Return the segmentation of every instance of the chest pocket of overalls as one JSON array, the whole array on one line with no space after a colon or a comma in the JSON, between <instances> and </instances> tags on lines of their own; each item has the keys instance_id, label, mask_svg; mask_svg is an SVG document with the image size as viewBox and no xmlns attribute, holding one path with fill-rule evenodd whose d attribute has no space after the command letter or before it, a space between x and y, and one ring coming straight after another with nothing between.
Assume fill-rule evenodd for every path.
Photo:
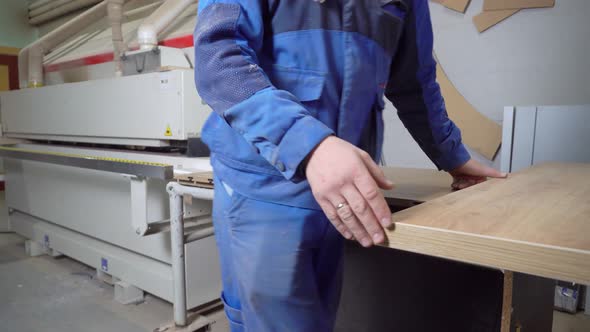
<instances>
[{"instance_id":1,"label":"chest pocket of overalls","mask_svg":"<svg viewBox=\"0 0 590 332\"><path fill-rule=\"evenodd\" d=\"M303 105L310 112L313 117L317 117L320 106L322 93L326 82L327 73L309 70L304 70L296 68L290 68L277 65L273 65L272 70L268 71L267 73L271 81L276 88L287 91L294 95Z\"/></svg>"}]
</instances>

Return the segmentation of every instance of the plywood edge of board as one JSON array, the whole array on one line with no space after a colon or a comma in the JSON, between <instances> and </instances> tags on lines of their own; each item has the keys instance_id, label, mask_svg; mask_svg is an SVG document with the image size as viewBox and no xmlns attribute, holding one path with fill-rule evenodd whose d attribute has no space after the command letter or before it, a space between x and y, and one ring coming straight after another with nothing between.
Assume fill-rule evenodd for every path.
<instances>
[{"instance_id":1,"label":"plywood edge of board","mask_svg":"<svg viewBox=\"0 0 590 332\"><path fill-rule=\"evenodd\" d=\"M465 99L449 79L439 63L436 68L437 80L440 86L441 92L444 98L447 111L451 120L459 127L462 133L462 139L469 147L491 160L494 158L500 146L502 137L502 129L500 125L481 114Z\"/></svg>"},{"instance_id":2,"label":"plywood edge of board","mask_svg":"<svg viewBox=\"0 0 590 332\"><path fill-rule=\"evenodd\" d=\"M473 17L473 22L478 32L482 33L484 31L490 28L511 16L517 13L520 9L509 9L505 10L484 11L478 14Z\"/></svg>"},{"instance_id":3,"label":"plywood edge of board","mask_svg":"<svg viewBox=\"0 0 590 332\"><path fill-rule=\"evenodd\" d=\"M213 174L212 172L195 172L193 173L179 174L175 174L174 178L179 184L184 185L205 188L211 189L214 187Z\"/></svg>"},{"instance_id":4,"label":"plywood edge of board","mask_svg":"<svg viewBox=\"0 0 590 332\"><path fill-rule=\"evenodd\" d=\"M485 12L486 11L512 9L537 8L554 7L555 3L555 0L484 0L483 8Z\"/></svg>"},{"instance_id":5,"label":"plywood edge of board","mask_svg":"<svg viewBox=\"0 0 590 332\"><path fill-rule=\"evenodd\" d=\"M504 271L503 286L502 304L501 327L500 332L510 332L512 312L513 308L512 301L513 303L513 285L514 273L511 271Z\"/></svg>"},{"instance_id":6,"label":"plywood edge of board","mask_svg":"<svg viewBox=\"0 0 590 332\"><path fill-rule=\"evenodd\" d=\"M582 284L590 284L590 252L579 250L512 240L507 239L422 226L406 224L401 220L396 220L396 212L392 216L394 225L386 231L387 243L381 246L462 262L474 264L511 271L525 273L550 278L575 282Z\"/></svg>"}]
</instances>

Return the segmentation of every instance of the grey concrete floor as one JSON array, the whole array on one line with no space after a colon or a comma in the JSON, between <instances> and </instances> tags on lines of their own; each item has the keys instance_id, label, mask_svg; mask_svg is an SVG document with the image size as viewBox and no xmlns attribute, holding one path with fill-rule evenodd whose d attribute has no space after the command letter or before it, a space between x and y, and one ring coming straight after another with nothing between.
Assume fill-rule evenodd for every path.
<instances>
[{"instance_id":1,"label":"grey concrete floor","mask_svg":"<svg viewBox=\"0 0 590 332\"><path fill-rule=\"evenodd\" d=\"M135 305L123 305L114 301L114 292L113 287L97 280L95 270L68 258L54 258L49 256L29 257L25 254L23 238L14 234L0 233L0 332L103 332L107 331L124 332L139 332L152 331L170 321L172 317L172 308L170 304L158 298L148 295L143 303ZM213 325L213 331L224 332L229 330L223 316L224 312L220 311L209 316L219 323Z\"/></svg>"},{"instance_id":2,"label":"grey concrete floor","mask_svg":"<svg viewBox=\"0 0 590 332\"><path fill-rule=\"evenodd\" d=\"M587 315L582 312L578 312L576 315L562 312L554 311L553 332L590 332L590 315Z\"/></svg>"},{"instance_id":3,"label":"grey concrete floor","mask_svg":"<svg viewBox=\"0 0 590 332\"><path fill-rule=\"evenodd\" d=\"M148 295L143 303L135 305L123 305L114 301L113 287L96 280L94 269L68 258L53 258L49 256L29 257L25 254L24 239L17 235L8 233L0 233L0 332L103 332L107 331L122 332L140 332L150 331L170 321L172 314L172 308L170 304L158 298ZM590 317L582 313L575 315L555 311L554 317L553 332L590 332ZM230 331L222 311L207 315L217 322L212 327L212 332L225 332Z\"/></svg>"}]
</instances>

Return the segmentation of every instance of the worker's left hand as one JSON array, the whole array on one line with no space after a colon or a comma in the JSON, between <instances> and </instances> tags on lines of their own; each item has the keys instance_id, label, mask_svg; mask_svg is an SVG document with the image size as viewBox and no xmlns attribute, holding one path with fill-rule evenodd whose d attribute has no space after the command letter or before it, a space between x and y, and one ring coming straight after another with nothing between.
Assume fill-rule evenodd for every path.
<instances>
[{"instance_id":1,"label":"worker's left hand","mask_svg":"<svg viewBox=\"0 0 590 332\"><path fill-rule=\"evenodd\" d=\"M502 173L488 166L483 165L475 160L471 158L467 163L449 172L453 177L452 189L457 190L463 189L487 180L488 177L497 178L503 178L507 177L507 173Z\"/></svg>"}]
</instances>

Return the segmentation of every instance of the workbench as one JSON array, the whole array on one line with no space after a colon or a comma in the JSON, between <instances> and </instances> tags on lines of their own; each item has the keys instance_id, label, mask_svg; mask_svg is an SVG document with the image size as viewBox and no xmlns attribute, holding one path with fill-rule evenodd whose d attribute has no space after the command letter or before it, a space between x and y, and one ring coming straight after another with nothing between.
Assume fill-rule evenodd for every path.
<instances>
[{"instance_id":1,"label":"workbench","mask_svg":"<svg viewBox=\"0 0 590 332\"><path fill-rule=\"evenodd\" d=\"M384 168L385 175L394 182L395 188L383 193L392 210L393 226L387 230L387 243L367 250L352 241L346 241L343 292L335 332L385 331L416 332L444 331L461 332L516 332L523 331L550 332L552 325L554 288L556 279L586 284L590 283L590 232L590 164L554 164L540 165L511 175L506 179L494 179L460 191L451 190L452 178L445 172L420 169ZM181 196L187 194L200 197L207 192L207 199L211 199L212 174L201 176L181 176L177 180L183 184L203 186L210 189L185 187L178 184L169 184L169 192L178 192L172 196L172 227L182 220ZM182 281L183 271L178 271L174 279ZM183 308L184 301L175 301L175 307ZM176 233L182 237L181 222Z\"/></svg>"},{"instance_id":2,"label":"workbench","mask_svg":"<svg viewBox=\"0 0 590 332\"><path fill-rule=\"evenodd\" d=\"M384 193L393 211L393 225L387 232L387 243L380 248L363 249L352 243L347 244L343 296L336 331L369 331L378 328L384 331L426 331L434 326L425 321L432 320L438 331L551 331L554 279L590 284L590 164L563 164L553 163L539 166L509 175L508 179L494 179L454 193L450 188L452 179L447 173L428 170L385 168L385 173L397 187Z\"/></svg>"}]
</instances>

